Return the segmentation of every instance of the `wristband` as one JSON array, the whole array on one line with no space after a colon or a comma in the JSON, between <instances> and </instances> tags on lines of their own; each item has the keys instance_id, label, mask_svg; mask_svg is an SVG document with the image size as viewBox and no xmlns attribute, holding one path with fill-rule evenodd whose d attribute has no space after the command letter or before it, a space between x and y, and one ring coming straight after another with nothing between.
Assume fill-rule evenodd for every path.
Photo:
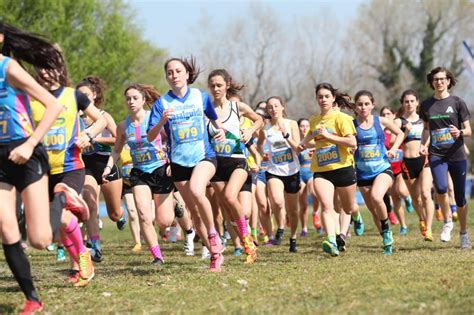
<instances>
[{"instance_id":1,"label":"wristband","mask_svg":"<svg viewBox=\"0 0 474 315\"><path fill-rule=\"evenodd\" d=\"M96 143L95 142L94 138L88 133L85 134L87 135L89 139L89 143L92 144Z\"/></svg>"},{"instance_id":2,"label":"wristband","mask_svg":"<svg viewBox=\"0 0 474 315\"><path fill-rule=\"evenodd\" d=\"M463 137L464 135L462 128L460 131L460 137Z\"/></svg>"},{"instance_id":3,"label":"wristband","mask_svg":"<svg viewBox=\"0 0 474 315\"><path fill-rule=\"evenodd\" d=\"M287 132L285 136L284 134L283 137L284 139L288 139L290 136L289 132L288 134Z\"/></svg>"}]
</instances>

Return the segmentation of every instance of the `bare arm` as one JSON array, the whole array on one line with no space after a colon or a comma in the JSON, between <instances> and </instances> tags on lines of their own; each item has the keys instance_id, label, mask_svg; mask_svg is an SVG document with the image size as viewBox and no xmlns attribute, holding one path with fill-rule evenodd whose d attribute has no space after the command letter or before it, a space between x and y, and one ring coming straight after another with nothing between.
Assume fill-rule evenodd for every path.
<instances>
[{"instance_id":1,"label":"bare arm","mask_svg":"<svg viewBox=\"0 0 474 315\"><path fill-rule=\"evenodd\" d=\"M83 149L90 146L90 140L89 136L93 138L98 134L106 127L107 123L106 119L104 118L99 109L92 105L90 105L83 111L94 123L90 129L87 133L83 133L76 139L75 143L79 148Z\"/></svg>"},{"instance_id":2,"label":"bare arm","mask_svg":"<svg viewBox=\"0 0 474 315\"><path fill-rule=\"evenodd\" d=\"M390 120L383 117L379 117L380 121L382 125L383 129L387 129L391 131L393 136L394 134L395 136L395 140L392 145L390 149L388 150L387 155L392 158L396 156L396 152L402 143L404 139L404 134L401 130L395 123L395 122Z\"/></svg>"},{"instance_id":3,"label":"bare arm","mask_svg":"<svg viewBox=\"0 0 474 315\"><path fill-rule=\"evenodd\" d=\"M117 126L113 118L110 114L106 113L104 113L101 115L105 118L106 122L106 126L107 130L111 133L112 137L95 137L95 141L101 144L114 146L116 139L116 132Z\"/></svg>"},{"instance_id":4,"label":"bare arm","mask_svg":"<svg viewBox=\"0 0 474 315\"><path fill-rule=\"evenodd\" d=\"M258 131L262 127L263 123L263 119L250 108L247 104L240 102L238 102L239 112L244 116L252 120L253 124L252 128L243 130L242 133L242 142L246 143L251 139L253 134Z\"/></svg>"},{"instance_id":5,"label":"bare arm","mask_svg":"<svg viewBox=\"0 0 474 315\"><path fill-rule=\"evenodd\" d=\"M111 156L110 156L106 166L102 175L104 182L107 182L105 178L109 175L112 168L116 162L119 158L125 144L125 122L123 121L117 126L116 133L116 139L115 144L112 150Z\"/></svg>"}]
</instances>

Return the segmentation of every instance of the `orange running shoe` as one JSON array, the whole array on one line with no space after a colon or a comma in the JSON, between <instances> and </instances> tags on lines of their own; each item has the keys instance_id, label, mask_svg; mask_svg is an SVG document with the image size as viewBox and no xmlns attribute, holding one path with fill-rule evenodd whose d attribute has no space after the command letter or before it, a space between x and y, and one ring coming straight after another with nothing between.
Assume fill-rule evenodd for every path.
<instances>
[{"instance_id":1,"label":"orange running shoe","mask_svg":"<svg viewBox=\"0 0 474 315\"><path fill-rule=\"evenodd\" d=\"M419 220L419 225L420 231L423 237L427 236L426 235L426 226L425 221L421 220L420 222Z\"/></svg>"},{"instance_id":2,"label":"orange running shoe","mask_svg":"<svg viewBox=\"0 0 474 315\"><path fill-rule=\"evenodd\" d=\"M320 229L321 227L321 222L319 214L317 212L313 212L312 219L313 217L313 225L316 229Z\"/></svg>"}]
</instances>

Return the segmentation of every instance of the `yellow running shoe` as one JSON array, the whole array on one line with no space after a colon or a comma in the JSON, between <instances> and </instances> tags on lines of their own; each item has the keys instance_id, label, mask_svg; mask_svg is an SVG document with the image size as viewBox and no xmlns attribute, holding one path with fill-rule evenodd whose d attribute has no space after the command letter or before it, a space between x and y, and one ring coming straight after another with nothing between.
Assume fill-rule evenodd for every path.
<instances>
[{"instance_id":1,"label":"yellow running shoe","mask_svg":"<svg viewBox=\"0 0 474 315\"><path fill-rule=\"evenodd\" d=\"M245 263L248 264L254 263L256 261L257 257L257 249L255 245L251 236L249 235L244 237L243 238L244 250L247 255Z\"/></svg>"},{"instance_id":2,"label":"yellow running shoe","mask_svg":"<svg viewBox=\"0 0 474 315\"><path fill-rule=\"evenodd\" d=\"M425 221L421 220L420 222L419 220L419 225L420 231L423 237L425 237L426 233L426 226Z\"/></svg>"},{"instance_id":3,"label":"yellow running shoe","mask_svg":"<svg viewBox=\"0 0 474 315\"><path fill-rule=\"evenodd\" d=\"M79 262L79 268L80 278L79 283L81 280L85 280L89 281L95 276L94 269L91 258L89 250L87 250L83 253L80 253L78 258Z\"/></svg>"},{"instance_id":4,"label":"yellow running shoe","mask_svg":"<svg viewBox=\"0 0 474 315\"><path fill-rule=\"evenodd\" d=\"M443 215L441 209L436 209L436 213L435 211L437 221L442 221L443 219Z\"/></svg>"},{"instance_id":5,"label":"yellow running shoe","mask_svg":"<svg viewBox=\"0 0 474 315\"><path fill-rule=\"evenodd\" d=\"M424 239L425 241L429 241L432 242L433 240L432 232L431 229L427 229L425 235Z\"/></svg>"},{"instance_id":6,"label":"yellow running shoe","mask_svg":"<svg viewBox=\"0 0 474 315\"><path fill-rule=\"evenodd\" d=\"M134 253L138 253L142 251L141 250L142 247L140 243L138 243L132 248L132 252Z\"/></svg>"}]
</instances>

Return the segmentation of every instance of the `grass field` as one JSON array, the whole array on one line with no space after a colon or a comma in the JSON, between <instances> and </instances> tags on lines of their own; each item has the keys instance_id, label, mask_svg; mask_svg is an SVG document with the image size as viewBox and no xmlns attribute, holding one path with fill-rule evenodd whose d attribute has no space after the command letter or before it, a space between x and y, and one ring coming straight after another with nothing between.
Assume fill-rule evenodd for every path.
<instances>
[{"instance_id":1,"label":"grass field","mask_svg":"<svg viewBox=\"0 0 474 315\"><path fill-rule=\"evenodd\" d=\"M220 274L207 273L208 261L201 261L200 256L184 257L181 244L161 243L166 262L162 267L150 266L150 255L146 249L140 254L131 254L132 241L128 230L119 232L113 224L105 224L103 232L104 261L96 266L96 276L90 285L84 288L75 288L66 283L68 263L55 263L53 252L28 250L36 285L48 313L60 314L69 313L151 313L174 314L226 313L247 314L261 313L282 314L333 314L337 313L388 314L417 314L426 313L447 314L474 314L474 251L461 251L459 245L458 224L454 229L452 242L445 244L439 241L440 223L435 221L434 232L435 241L431 243L423 242L418 231L415 214L407 214L409 225L409 235L402 237L398 236L398 226L393 227L395 239L395 253L390 256L383 256L380 236L376 235L368 210L363 211L367 233L361 237L351 237L347 250L341 257L331 258L322 252L320 245L323 237L318 237L312 228L307 238L299 241L299 252L293 255L288 252L288 231L283 246L259 248L258 262L250 266L243 264L244 257L237 258L231 256L232 247L225 251L225 266ZM17 312L23 301L23 297L10 273L2 253L0 257L0 314ZM474 237L474 226L470 223L470 229Z\"/></svg>"}]
</instances>

